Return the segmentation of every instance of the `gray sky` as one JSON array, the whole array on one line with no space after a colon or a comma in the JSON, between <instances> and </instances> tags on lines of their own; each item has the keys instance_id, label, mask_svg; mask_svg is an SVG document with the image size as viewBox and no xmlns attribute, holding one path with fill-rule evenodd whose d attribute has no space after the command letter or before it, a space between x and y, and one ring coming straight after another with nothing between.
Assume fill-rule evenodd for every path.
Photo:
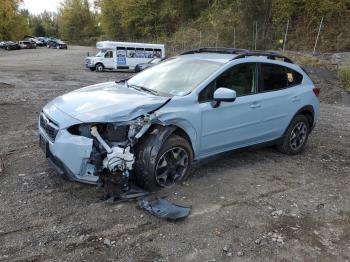
<instances>
[{"instance_id":1,"label":"gray sky","mask_svg":"<svg viewBox=\"0 0 350 262\"><path fill-rule=\"evenodd\" d=\"M50 12L56 12L61 1L62 0L26 0L22 1L24 2L21 6L26 9L28 9L31 14L39 14L46 10Z\"/></svg>"}]
</instances>

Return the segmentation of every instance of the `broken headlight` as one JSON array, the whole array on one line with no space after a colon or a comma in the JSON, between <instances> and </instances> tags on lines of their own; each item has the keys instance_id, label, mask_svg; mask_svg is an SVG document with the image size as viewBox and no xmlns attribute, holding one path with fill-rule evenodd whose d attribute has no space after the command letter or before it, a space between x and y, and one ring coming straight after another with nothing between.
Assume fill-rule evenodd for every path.
<instances>
[{"instance_id":1,"label":"broken headlight","mask_svg":"<svg viewBox=\"0 0 350 262\"><path fill-rule=\"evenodd\" d=\"M127 140L128 138L129 125L122 125L114 123L101 123L99 124L95 124L93 125L97 127L99 133L100 133L102 138L110 142L123 142ZM75 125L68 128L68 132L69 132L74 135L84 136L85 137L92 138L91 134L91 130L92 124L81 124L79 125Z\"/></svg>"}]
</instances>

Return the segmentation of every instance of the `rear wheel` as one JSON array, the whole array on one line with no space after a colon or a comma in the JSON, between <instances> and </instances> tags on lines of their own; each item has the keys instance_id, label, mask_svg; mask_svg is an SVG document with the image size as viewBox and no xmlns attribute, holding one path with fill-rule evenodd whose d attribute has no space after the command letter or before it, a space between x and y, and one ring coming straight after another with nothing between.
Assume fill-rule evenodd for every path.
<instances>
[{"instance_id":1,"label":"rear wheel","mask_svg":"<svg viewBox=\"0 0 350 262\"><path fill-rule=\"evenodd\" d=\"M103 72L104 68L103 64L99 63L97 64L96 64L95 68L96 72Z\"/></svg>"},{"instance_id":2,"label":"rear wheel","mask_svg":"<svg viewBox=\"0 0 350 262\"><path fill-rule=\"evenodd\" d=\"M304 149L307 142L310 131L310 124L307 117L303 115L298 115L294 117L294 118L291 122L288 128L283 137L282 141L278 146L279 151L286 154L290 155L294 155L299 153Z\"/></svg>"},{"instance_id":3,"label":"rear wheel","mask_svg":"<svg viewBox=\"0 0 350 262\"><path fill-rule=\"evenodd\" d=\"M154 142L151 140L142 145L137 155L141 157L145 156L151 159L137 159L137 171L136 182L141 186L149 190L156 190L162 187L169 187L183 180L188 175L193 159L193 155L191 147L188 141L182 137L175 135L171 135L162 145L156 156L151 156L151 154L147 154L147 148L151 147Z\"/></svg>"}]
</instances>

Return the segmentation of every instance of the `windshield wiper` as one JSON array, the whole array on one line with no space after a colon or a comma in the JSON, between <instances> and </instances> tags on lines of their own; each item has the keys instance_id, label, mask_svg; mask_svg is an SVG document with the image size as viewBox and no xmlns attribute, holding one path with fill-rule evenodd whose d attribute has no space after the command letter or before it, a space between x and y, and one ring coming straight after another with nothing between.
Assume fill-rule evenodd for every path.
<instances>
[{"instance_id":1,"label":"windshield wiper","mask_svg":"<svg viewBox=\"0 0 350 262\"><path fill-rule=\"evenodd\" d=\"M140 90L145 91L154 95L159 95L157 91L152 89L147 88L142 86L135 85L131 85L127 84L128 87L131 87L137 90Z\"/></svg>"},{"instance_id":2,"label":"windshield wiper","mask_svg":"<svg viewBox=\"0 0 350 262\"><path fill-rule=\"evenodd\" d=\"M128 78L117 80L116 79L115 83L121 83L125 82L131 78L132 77L128 77Z\"/></svg>"}]
</instances>

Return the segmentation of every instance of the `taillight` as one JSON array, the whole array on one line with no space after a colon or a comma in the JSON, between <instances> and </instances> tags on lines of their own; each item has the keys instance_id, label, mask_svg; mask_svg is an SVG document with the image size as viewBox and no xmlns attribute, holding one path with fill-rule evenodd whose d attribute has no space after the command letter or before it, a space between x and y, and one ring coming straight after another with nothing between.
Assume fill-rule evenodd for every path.
<instances>
[{"instance_id":1,"label":"taillight","mask_svg":"<svg viewBox=\"0 0 350 262\"><path fill-rule=\"evenodd\" d=\"M320 88L318 87L314 87L313 90L314 93L318 98L320 94Z\"/></svg>"}]
</instances>

